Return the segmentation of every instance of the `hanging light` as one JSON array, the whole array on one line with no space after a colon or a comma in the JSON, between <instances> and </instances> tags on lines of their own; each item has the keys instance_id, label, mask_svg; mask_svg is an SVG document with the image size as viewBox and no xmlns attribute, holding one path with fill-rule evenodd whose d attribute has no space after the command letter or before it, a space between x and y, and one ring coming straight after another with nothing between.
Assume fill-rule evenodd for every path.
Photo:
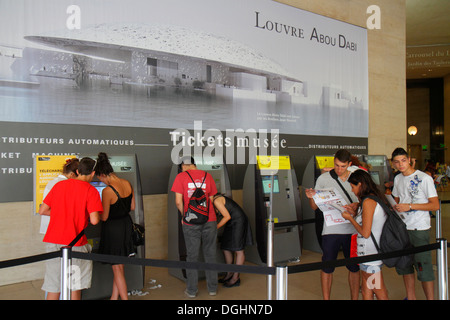
<instances>
[{"instance_id":1,"label":"hanging light","mask_svg":"<svg viewBox=\"0 0 450 320\"><path fill-rule=\"evenodd\" d=\"M417 127L414 126L410 126L407 131L408 131L408 134L413 136L417 134L418 130Z\"/></svg>"}]
</instances>

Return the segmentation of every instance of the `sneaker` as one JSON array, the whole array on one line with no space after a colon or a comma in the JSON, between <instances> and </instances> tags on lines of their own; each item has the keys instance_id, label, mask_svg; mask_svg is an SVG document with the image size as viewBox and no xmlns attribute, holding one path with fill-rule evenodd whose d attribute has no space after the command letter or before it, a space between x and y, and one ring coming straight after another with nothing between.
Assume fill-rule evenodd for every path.
<instances>
[{"instance_id":1,"label":"sneaker","mask_svg":"<svg viewBox=\"0 0 450 320\"><path fill-rule=\"evenodd\" d=\"M184 292L187 297L191 298L195 298L196 296L196 294L193 294L189 293L186 289Z\"/></svg>"},{"instance_id":2,"label":"sneaker","mask_svg":"<svg viewBox=\"0 0 450 320\"><path fill-rule=\"evenodd\" d=\"M214 292L209 292L209 295L212 296L216 296L217 295L217 291L212 291Z\"/></svg>"}]
</instances>

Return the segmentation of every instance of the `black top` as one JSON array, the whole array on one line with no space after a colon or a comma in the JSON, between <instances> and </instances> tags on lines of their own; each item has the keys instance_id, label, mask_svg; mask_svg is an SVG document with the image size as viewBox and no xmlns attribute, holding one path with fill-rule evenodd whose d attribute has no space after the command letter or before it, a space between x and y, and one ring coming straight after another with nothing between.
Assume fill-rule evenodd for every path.
<instances>
[{"instance_id":1,"label":"black top","mask_svg":"<svg viewBox=\"0 0 450 320\"><path fill-rule=\"evenodd\" d=\"M252 234L250 226L248 219L242 208L233 200L227 197L223 196L225 199L225 207L230 214L231 219L226 223L221 240L221 250L237 251L244 250L245 246L253 244L252 238Z\"/></svg>"},{"instance_id":2,"label":"black top","mask_svg":"<svg viewBox=\"0 0 450 320\"><path fill-rule=\"evenodd\" d=\"M124 256L129 256L135 254L135 249L132 240L132 220L129 214L131 206L132 194L124 198L121 198L117 191L112 186L108 186L111 187L118 197L118 200L110 206L110 209L108 219L102 223L101 236L99 250L99 254L106 254Z\"/></svg>"}]
</instances>

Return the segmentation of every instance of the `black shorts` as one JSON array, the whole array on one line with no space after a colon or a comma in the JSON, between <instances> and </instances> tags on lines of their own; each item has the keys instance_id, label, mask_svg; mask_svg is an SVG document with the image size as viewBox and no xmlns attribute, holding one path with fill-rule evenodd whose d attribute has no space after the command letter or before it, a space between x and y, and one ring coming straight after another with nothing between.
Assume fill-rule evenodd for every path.
<instances>
[{"instance_id":1,"label":"black shorts","mask_svg":"<svg viewBox=\"0 0 450 320\"><path fill-rule=\"evenodd\" d=\"M352 234L331 234L327 235L323 235L322 240L322 250L323 252L322 261L332 261L337 259L338 253L341 247L345 258L350 258L351 238ZM346 266L349 271L354 272L358 272L359 268L358 264L352 264ZM326 273L333 273L335 268L333 266L328 268L323 268L322 271Z\"/></svg>"}]
</instances>

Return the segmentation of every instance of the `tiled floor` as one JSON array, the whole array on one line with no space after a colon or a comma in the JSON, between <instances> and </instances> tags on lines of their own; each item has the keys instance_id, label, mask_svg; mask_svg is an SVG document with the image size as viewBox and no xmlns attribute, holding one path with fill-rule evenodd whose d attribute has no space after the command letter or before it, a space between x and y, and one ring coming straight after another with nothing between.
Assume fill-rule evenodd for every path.
<instances>
[{"instance_id":1,"label":"tiled floor","mask_svg":"<svg viewBox=\"0 0 450 320\"><path fill-rule=\"evenodd\" d=\"M136 300L191 300L184 295L185 286L184 282L170 275L165 268L146 267L146 275L145 286L139 294L131 294L129 299ZM250 274L241 274L241 286L232 288L225 288L220 286L217 295L213 297L209 296L206 287L205 280L199 281L199 292L195 300L267 300L267 276ZM288 275L288 299L311 300L322 300L320 281L320 270ZM42 280L37 280L0 287L0 300L44 300L44 294L41 290ZM383 267L383 274L389 293L389 298L393 300L402 300L405 296L405 292L402 277L398 276L394 269ZM347 276L348 272L345 267L340 267L335 270L332 291L332 300L346 300L350 298ZM449 239L450 235L450 204L442 204L442 221L443 237ZM300 264L306 263L319 262L322 254L304 250L301 259ZM425 299L420 282L416 281L416 293L418 299ZM450 192L440 193L440 200L450 200ZM435 219L432 219L432 238L435 231ZM435 280L435 290L437 293L437 284ZM435 298L439 297L436 292ZM435 262L435 251L433 257ZM275 280L273 286L275 287Z\"/></svg>"}]
</instances>

